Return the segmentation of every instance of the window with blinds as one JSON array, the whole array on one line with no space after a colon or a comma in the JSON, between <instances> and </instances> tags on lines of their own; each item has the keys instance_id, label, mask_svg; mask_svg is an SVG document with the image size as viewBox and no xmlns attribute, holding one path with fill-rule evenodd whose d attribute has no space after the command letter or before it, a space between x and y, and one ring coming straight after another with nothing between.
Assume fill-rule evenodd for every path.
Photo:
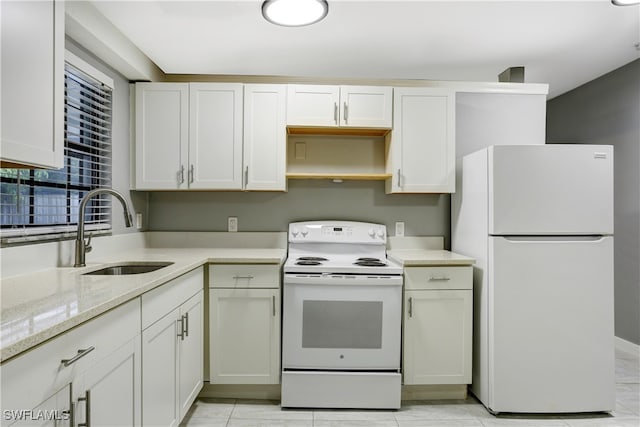
<instances>
[{"instance_id":1,"label":"window with blinds","mask_svg":"<svg viewBox=\"0 0 640 427\"><path fill-rule=\"evenodd\" d=\"M111 187L111 127L112 89L67 62L65 69L65 167L58 170L20 169L1 169L1 215L2 238L16 236L59 233L75 230L78 219L78 209L80 201L87 192L96 188ZM107 194L91 198L87 205L85 218L87 229L109 229L111 225L111 199Z\"/></svg>"}]
</instances>

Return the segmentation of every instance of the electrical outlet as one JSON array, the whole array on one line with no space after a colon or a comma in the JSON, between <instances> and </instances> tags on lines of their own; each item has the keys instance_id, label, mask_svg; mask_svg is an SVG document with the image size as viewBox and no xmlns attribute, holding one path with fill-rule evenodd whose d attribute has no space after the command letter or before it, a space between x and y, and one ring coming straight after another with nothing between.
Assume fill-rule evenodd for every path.
<instances>
[{"instance_id":1,"label":"electrical outlet","mask_svg":"<svg viewBox=\"0 0 640 427\"><path fill-rule=\"evenodd\" d=\"M136 213L135 217L136 219L136 227L138 230L142 229L143 223L143 218L142 213Z\"/></svg>"},{"instance_id":2,"label":"electrical outlet","mask_svg":"<svg viewBox=\"0 0 640 427\"><path fill-rule=\"evenodd\" d=\"M405 232L405 223L403 222L396 222L395 225L395 236L399 237L403 237Z\"/></svg>"},{"instance_id":3,"label":"electrical outlet","mask_svg":"<svg viewBox=\"0 0 640 427\"><path fill-rule=\"evenodd\" d=\"M228 232L237 232L238 230L238 218L236 217L228 217Z\"/></svg>"}]
</instances>

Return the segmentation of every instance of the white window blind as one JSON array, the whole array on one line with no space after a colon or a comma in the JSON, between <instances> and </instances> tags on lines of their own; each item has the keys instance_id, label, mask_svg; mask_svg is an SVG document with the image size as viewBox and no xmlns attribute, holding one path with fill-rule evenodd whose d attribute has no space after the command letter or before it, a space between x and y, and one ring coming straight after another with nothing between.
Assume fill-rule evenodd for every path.
<instances>
[{"instance_id":1,"label":"white window blind","mask_svg":"<svg viewBox=\"0 0 640 427\"><path fill-rule=\"evenodd\" d=\"M65 69L65 167L58 170L20 169L1 169L1 214L2 238L14 236L55 233L75 230L74 224L78 223L78 208L80 201L87 192L96 188L111 187L111 153L112 89L67 62ZM111 227L111 200L106 194L91 199L87 205L85 219L88 229L107 229Z\"/></svg>"}]
</instances>

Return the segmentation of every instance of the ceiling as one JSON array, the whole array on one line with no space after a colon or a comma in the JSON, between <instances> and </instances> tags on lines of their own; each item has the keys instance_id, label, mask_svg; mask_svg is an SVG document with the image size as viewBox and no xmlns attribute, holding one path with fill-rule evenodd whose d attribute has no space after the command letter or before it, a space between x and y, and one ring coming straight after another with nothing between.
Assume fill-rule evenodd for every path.
<instances>
[{"instance_id":1,"label":"ceiling","mask_svg":"<svg viewBox=\"0 0 640 427\"><path fill-rule=\"evenodd\" d=\"M205 74L388 79L415 79L481 81L495 82L499 73L512 66L525 66L525 83L549 83L549 98L563 93L640 57L640 5L621 7L612 5L609 0L567 1L431 1L329 0L329 14L325 20L307 27L279 27L262 19L260 0L210 1L113 1L99 0L91 2L107 19L167 74Z\"/></svg>"}]
</instances>

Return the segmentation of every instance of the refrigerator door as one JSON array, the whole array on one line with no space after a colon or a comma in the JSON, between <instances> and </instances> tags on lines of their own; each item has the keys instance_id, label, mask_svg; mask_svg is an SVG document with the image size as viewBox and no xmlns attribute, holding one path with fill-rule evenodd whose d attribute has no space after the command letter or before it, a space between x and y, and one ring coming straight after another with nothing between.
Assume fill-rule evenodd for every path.
<instances>
[{"instance_id":1,"label":"refrigerator door","mask_svg":"<svg viewBox=\"0 0 640 427\"><path fill-rule=\"evenodd\" d=\"M615 408L615 380L613 290L613 236L595 238L577 237L567 239L535 237L528 240L502 237L490 237L488 334L489 348L488 369L490 378L488 408L496 412L535 412L539 413L609 411Z\"/></svg>"},{"instance_id":2,"label":"refrigerator door","mask_svg":"<svg viewBox=\"0 0 640 427\"><path fill-rule=\"evenodd\" d=\"M580 235L613 234L613 147L600 145L554 145L492 146L488 150L489 235Z\"/></svg>"}]
</instances>

